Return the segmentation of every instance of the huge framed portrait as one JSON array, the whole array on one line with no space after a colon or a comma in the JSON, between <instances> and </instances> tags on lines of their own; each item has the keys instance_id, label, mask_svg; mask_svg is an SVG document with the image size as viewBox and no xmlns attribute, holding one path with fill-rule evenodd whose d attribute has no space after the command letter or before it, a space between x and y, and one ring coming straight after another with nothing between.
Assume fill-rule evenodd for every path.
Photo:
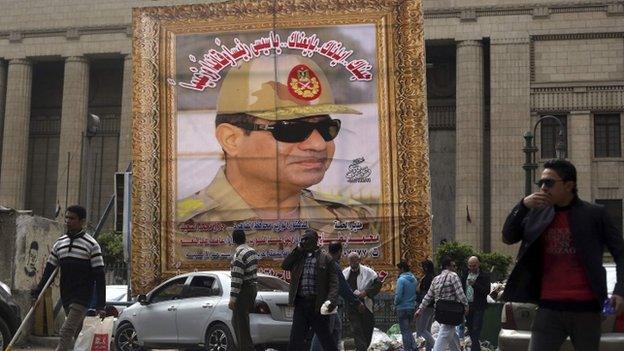
<instances>
[{"instance_id":1,"label":"huge framed portrait","mask_svg":"<svg viewBox=\"0 0 624 351\"><path fill-rule=\"evenodd\" d=\"M422 14L420 0L368 1L315 0L277 1L234 1L197 5L134 9L134 64L132 287L141 293L168 277L184 271L228 269L235 247L230 236L235 229L245 230L248 242L260 255L260 271L289 279L288 273L280 269L281 262L297 245L305 229L317 231L321 249L332 242L342 242L345 256L354 251L384 277L396 271L395 265L402 257L417 263L430 255L431 226Z\"/></svg>"}]
</instances>

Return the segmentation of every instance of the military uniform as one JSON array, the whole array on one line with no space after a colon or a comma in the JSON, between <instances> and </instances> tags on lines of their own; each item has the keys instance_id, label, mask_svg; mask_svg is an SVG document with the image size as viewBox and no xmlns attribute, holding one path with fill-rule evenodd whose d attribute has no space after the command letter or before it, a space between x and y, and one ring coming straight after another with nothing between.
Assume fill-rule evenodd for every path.
<instances>
[{"instance_id":1,"label":"military uniform","mask_svg":"<svg viewBox=\"0 0 624 351\"><path fill-rule=\"evenodd\" d=\"M177 222L185 222L191 220L195 222L223 222L256 220L260 219L256 212L241 198L226 178L223 167L221 168L211 183L207 187L184 199L177 202ZM320 232L331 233L335 231L327 227L328 221L334 226L333 220L360 220L364 226L372 216L371 209L356 201L312 191L304 188L301 192L299 207L299 218L317 224L309 226Z\"/></svg>"}]
</instances>

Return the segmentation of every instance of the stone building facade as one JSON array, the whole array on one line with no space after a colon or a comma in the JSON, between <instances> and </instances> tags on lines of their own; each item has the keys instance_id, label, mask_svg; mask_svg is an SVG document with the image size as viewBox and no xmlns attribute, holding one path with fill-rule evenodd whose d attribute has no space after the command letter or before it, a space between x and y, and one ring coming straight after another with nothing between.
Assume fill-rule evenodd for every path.
<instances>
[{"instance_id":1,"label":"stone building facade","mask_svg":"<svg viewBox=\"0 0 624 351\"><path fill-rule=\"evenodd\" d=\"M424 0L432 187L434 245L444 238L469 243L479 250L513 252L500 241L500 229L509 209L524 196L523 136L542 115L556 115L564 122L567 157L578 166L580 197L606 205L621 229L624 193L623 118L624 104L624 1L605 0ZM131 7L198 3L191 0L86 0L3 0L0 21L0 205L22 209L32 209L36 214L52 217L57 204L62 207L69 203L86 202L86 188L93 187L91 221L99 218L113 191L113 172L127 169L130 162L131 98ZM535 130L539 162L553 156L557 125L547 121ZM86 136L87 114L101 116L102 128L96 136Z\"/></svg>"}]
</instances>

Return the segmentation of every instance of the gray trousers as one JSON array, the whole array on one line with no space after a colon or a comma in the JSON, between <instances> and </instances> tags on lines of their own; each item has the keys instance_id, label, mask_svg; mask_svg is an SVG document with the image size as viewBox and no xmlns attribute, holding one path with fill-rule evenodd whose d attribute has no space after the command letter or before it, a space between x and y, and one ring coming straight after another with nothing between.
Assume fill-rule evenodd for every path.
<instances>
[{"instance_id":1,"label":"gray trousers","mask_svg":"<svg viewBox=\"0 0 624 351\"><path fill-rule=\"evenodd\" d=\"M78 334L82 327L83 322L86 315L87 309L86 307L72 302L66 310L66 318L60 330L60 339L56 351L64 351L70 349L72 346L72 338Z\"/></svg>"},{"instance_id":2,"label":"gray trousers","mask_svg":"<svg viewBox=\"0 0 624 351\"><path fill-rule=\"evenodd\" d=\"M576 351L598 351L601 334L601 316L599 312L575 312L559 311L542 308L539 308L532 325L532 333L529 347L529 351L558 351L568 335L570 338Z\"/></svg>"},{"instance_id":3,"label":"gray trousers","mask_svg":"<svg viewBox=\"0 0 624 351\"><path fill-rule=\"evenodd\" d=\"M240 351L254 351L254 345L251 336L250 328L249 313L253 310L257 293L257 289L256 284L251 284L243 283L239 296L232 314L232 324L237 342L237 349Z\"/></svg>"}]
</instances>

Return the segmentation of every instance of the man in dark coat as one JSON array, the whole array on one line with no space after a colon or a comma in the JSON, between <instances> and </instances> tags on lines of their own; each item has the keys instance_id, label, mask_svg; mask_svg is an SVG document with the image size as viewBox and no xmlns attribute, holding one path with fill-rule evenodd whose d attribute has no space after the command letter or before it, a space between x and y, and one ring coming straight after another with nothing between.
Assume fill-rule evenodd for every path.
<instances>
[{"instance_id":1,"label":"man in dark coat","mask_svg":"<svg viewBox=\"0 0 624 351\"><path fill-rule=\"evenodd\" d=\"M540 191L527 196L513 208L503 227L503 241L508 244L521 243L516 264L507 282L503 297L506 301L538 303L539 307L532 326L529 351L558 350L568 335L576 350L590 351L599 349L601 331L601 305L607 298L606 276L602 262L605 246L609 249L617 268L617 282L609 302L619 314L624 312L624 242L621 232L616 228L603 207L583 201L577 196L576 179L576 169L570 162L563 160L551 160L546 162L538 184Z\"/></svg>"},{"instance_id":2,"label":"man in dark coat","mask_svg":"<svg viewBox=\"0 0 624 351\"><path fill-rule=\"evenodd\" d=\"M291 278L289 294L289 304L294 306L293 323L291 329L288 351L301 351L310 347L305 343L312 332L317 335L322 346L325 351L337 351L338 347L333 340L329 327L329 315L321 315L321 306L327 301L331 301L327 310L332 310L337 306L338 290L338 279L332 257L320 250L318 246L318 235L316 231L308 228L301 238L300 243L284 260L282 264L283 269L291 272Z\"/></svg>"},{"instance_id":3,"label":"man in dark coat","mask_svg":"<svg viewBox=\"0 0 624 351\"><path fill-rule=\"evenodd\" d=\"M484 313L487 306L487 296L490 291L490 278L488 273L480 269L480 262L477 256L473 256L468 259L468 272L462 279L462 285L469 304L469 309L466 318L466 324L471 341L471 351L480 351L480 336L483 324Z\"/></svg>"}]
</instances>

